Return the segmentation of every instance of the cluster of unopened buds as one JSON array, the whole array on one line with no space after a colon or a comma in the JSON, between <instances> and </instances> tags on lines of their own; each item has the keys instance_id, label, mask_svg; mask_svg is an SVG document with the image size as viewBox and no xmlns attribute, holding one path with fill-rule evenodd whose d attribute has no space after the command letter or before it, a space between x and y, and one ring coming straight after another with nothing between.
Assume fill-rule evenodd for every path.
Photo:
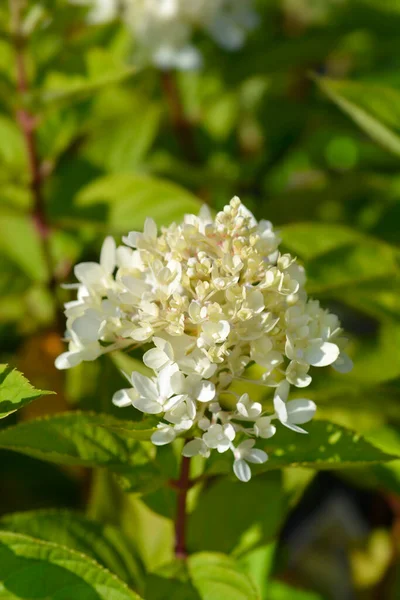
<instances>
[{"instance_id":1,"label":"cluster of unopened buds","mask_svg":"<svg viewBox=\"0 0 400 600\"><path fill-rule=\"evenodd\" d=\"M154 445L169 444L178 436L188 439L181 452L185 456L208 456L212 450L222 453L232 450L234 472L241 481L249 481L251 474L249 463L264 463L269 458L264 451L255 447L257 440L273 437L279 423L299 433L307 433L301 426L311 420L316 410L314 402L305 398L288 400L291 385L301 389L311 383L310 367L332 366L343 373L351 368L351 361L342 350L346 344L337 316L321 308L318 301L308 299L304 289L305 271L291 255L278 252L280 240L269 221L256 220L236 196L214 219L204 206L199 216L186 215L182 223L162 228L160 234L151 218L146 220L143 233L130 232L118 249L110 236L104 242L99 263L82 263L75 267L77 299L66 304L68 350L57 358L56 367L65 369L113 350L144 346L143 362L149 370L149 376L135 371L128 376L130 386L115 393L113 403L120 407L131 406L148 415L158 415L159 423L151 438ZM257 364L258 384L274 390L272 414L267 412L262 402L252 400L247 393L240 395L235 390L236 381L249 381L249 367Z\"/></svg>"}]
</instances>

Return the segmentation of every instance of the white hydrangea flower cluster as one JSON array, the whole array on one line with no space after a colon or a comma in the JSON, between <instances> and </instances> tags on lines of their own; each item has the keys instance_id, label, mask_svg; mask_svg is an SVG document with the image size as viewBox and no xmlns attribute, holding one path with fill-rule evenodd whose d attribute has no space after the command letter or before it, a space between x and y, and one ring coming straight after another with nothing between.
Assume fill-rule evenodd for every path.
<instances>
[{"instance_id":1,"label":"white hydrangea flower cluster","mask_svg":"<svg viewBox=\"0 0 400 600\"><path fill-rule=\"evenodd\" d=\"M156 445L168 444L181 434L190 439L182 449L185 456L201 455L207 457L213 449L220 453L232 450L234 458L234 472L243 482L251 478L249 463L264 463L268 457L264 451L254 447L257 438L267 439L275 434L277 421L296 432L307 433L299 426L312 419L316 409L315 404L309 399L288 400L291 385L302 389L311 383L310 368L331 365L343 373L351 367L351 361L342 351L346 343L337 317L321 308L318 301L308 299L304 287L305 279L304 270L291 255L278 252L279 238L268 221L257 221L236 196L213 220L208 209L204 206L199 216L186 215L181 225L174 223L158 232L155 222L147 218L143 233L133 232L123 239L124 245L117 247L111 237L104 242L99 263L82 263L75 267L77 299L66 304L68 351L57 357L56 366L61 369L68 368L112 350L141 345L150 346L144 354L143 363L154 372L150 378L136 371L129 376L131 386L116 393L112 401L118 406L132 406L146 414L158 415L160 419L151 441ZM252 401L248 394L237 395L232 384L237 380L249 381L245 370L255 362L262 369L258 384L274 389L274 414L267 414L261 403ZM227 409L223 399L228 393L233 400L233 408Z\"/></svg>"},{"instance_id":2,"label":"white hydrangea flower cluster","mask_svg":"<svg viewBox=\"0 0 400 600\"><path fill-rule=\"evenodd\" d=\"M239 49L243 46L246 36L258 23L258 18L252 6L254 0L71 0L92 5L92 9L89 13L89 21L100 23L120 16L133 35L139 56L143 61L152 63L159 68L195 69L201 65L201 53L191 41L195 31L201 30L207 33L222 47L230 51Z\"/></svg>"},{"instance_id":3,"label":"white hydrangea flower cluster","mask_svg":"<svg viewBox=\"0 0 400 600\"><path fill-rule=\"evenodd\" d=\"M212 37L217 44L230 51L237 50L243 46L247 33L256 26L258 19L252 8L252 0L124 0L124 20L132 32L143 57L162 69L174 68L181 69L195 69L201 65L201 54L191 40L195 31L200 30L204 31Z\"/></svg>"}]
</instances>

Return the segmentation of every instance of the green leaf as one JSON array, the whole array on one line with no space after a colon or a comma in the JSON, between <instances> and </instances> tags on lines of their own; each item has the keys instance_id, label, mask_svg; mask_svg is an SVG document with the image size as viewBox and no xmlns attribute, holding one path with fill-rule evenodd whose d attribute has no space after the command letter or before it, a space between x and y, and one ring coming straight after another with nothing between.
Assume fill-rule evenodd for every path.
<instances>
[{"instance_id":1,"label":"green leaf","mask_svg":"<svg viewBox=\"0 0 400 600\"><path fill-rule=\"evenodd\" d=\"M73 412L29 421L0 431L0 448L16 451L38 459L62 464L107 467L119 476L125 488L136 491L155 488L165 480L165 475L158 470L154 458L155 451L153 446L146 448L138 440L148 440L153 430L153 420L144 420L140 422L122 421L108 415Z\"/></svg>"},{"instance_id":2,"label":"green leaf","mask_svg":"<svg viewBox=\"0 0 400 600\"><path fill-rule=\"evenodd\" d=\"M266 599L270 575L273 569L276 551L278 541L273 542L262 546L257 547L243 555L239 560L241 566L254 582L262 597Z\"/></svg>"},{"instance_id":3,"label":"green leaf","mask_svg":"<svg viewBox=\"0 0 400 600\"><path fill-rule=\"evenodd\" d=\"M68 105L76 102L80 102L90 97L100 90L109 86L118 84L132 77L138 70L134 67L124 67L111 74L95 77L88 77L76 76L74 77L66 76L60 73L53 73L47 82L47 89L37 94L33 94L33 101L45 108L51 107L52 108Z\"/></svg>"},{"instance_id":4,"label":"green leaf","mask_svg":"<svg viewBox=\"0 0 400 600\"><path fill-rule=\"evenodd\" d=\"M188 568L191 579L201 598L209 600L223 600L227 598L231 600L257 600L258 594L252 582L240 570L237 563L229 557L220 554L206 553L200 553L189 556L188 563Z\"/></svg>"},{"instance_id":5,"label":"green leaf","mask_svg":"<svg viewBox=\"0 0 400 600\"><path fill-rule=\"evenodd\" d=\"M274 437L257 445L268 453L269 459L262 467L252 466L252 472L257 473L285 467L309 467L319 470L341 469L347 467L357 467L367 464L385 462L400 457L400 452L388 453L375 446L358 434L348 429L336 424L323 421L314 421L306 425L307 435L296 433L282 426L278 428L277 432ZM232 468L231 460L227 460L224 456L217 457L213 455L209 462L206 470L211 474L225 472L231 472Z\"/></svg>"},{"instance_id":6,"label":"green leaf","mask_svg":"<svg viewBox=\"0 0 400 600\"><path fill-rule=\"evenodd\" d=\"M147 217L153 218L158 225L167 224L177 219L181 219L185 213L197 213L200 207L200 202L195 196L185 189L171 182L147 176L120 173L106 176L98 179L81 190L75 200L77 209L87 209L94 206L105 205L108 212L108 223L112 230L118 232L124 232L137 228L142 228L144 222Z\"/></svg>"},{"instance_id":7,"label":"green leaf","mask_svg":"<svg viewBox=\"0 0 400 600\"><path fill-rule=\"evenodd\" d=\"M359 232L346 226L314 222L300 222L283 226L279 229L284 245L292 252L307 261L342 247L357 244L364 237ZM312 236L312 243L309 242Z\"/></svg>"},{"instance_id":8,"label":"green leaf","mask_svg":"<svg viewBox=\"0 0 400 600\"><path fill-rule=\"evenodd\" d=\"M142 569L134 550L117 528L94 521L80 514L65 510L42 510L38 511L30 511L3 516L0 520L0 530L23 534L45 541L51 542L56 540L58 544L80 552L91 558L108 569L129 584L136 586L143 576Z\"/></svg>"},{"instance_id":9,"label":"green leaf","mask_svg":"<svg viewBox=\"0 0 400 600\"><path fill-rule=\"evenodd\" d=\"M387 425L368 432L367 436L369 441L370 441L377 447L388 453L396 455L400 457L400 428Z\"/></svg>"},{"instance_id":10,"label":"green leaf","mask_svg":"<svg viewBox=\"0 0 400 600\"><path fill-rule=\"evenodd\" d=\"M54 392L35 389L21 373L4 364L0 364L0 419L5 417L21 408L40 396L53 394Z\"/></svg>"},{"instance_id":11,"label":"green leaf","mask_svg":"<svg viewBox=\"0 0 400 600\"><path fill-rule=\"evenodd\" d=\"M161 565L169 563L173 560L174 556L173 550L174 546L174 525L172 520L153 511L144 501L144 496L139 497L137 494L123 494L123 498L120 504L121 508L119 517L122 526L126 534L135 544L147 571L152 571Z\"/></svg>"},{"instance_id":12,"label":"green leaf","mask_svg":"<svg viewBox=\"0 0 400 600\"><path fill-rule=\"evenodd\" d=\"M146 597L152 600L163 600L171 598L178 600L260 600L260 597L253 583L245 574L238 563L226 555L215 553L200 553L189 556L186 564L181 561L165 566L149 576L146 589Z\"/></svg>"},{"instance_id":13,"label":"green leaf","mask_svg":"<svg viewBox=\"0 0 400 600\"><path fill-rule=\"evenodd\" d=\"M63 600L74 598L81 600L138 600L139 596L128 588L122 581L91 559L77 552L52 543L40 541L28 536L7 532L0 532L0 597L9 600L15 600L33 598L40 600L48 600L52 599Z\"/></svg>"},{"instance_id":14,"label":"green leaf","mask_svg":"<svg viewBox=\"0 0 400 600\"><path fill-rule=\"evenodd\" d=\"M315 592L296 588L288 585L286 583L275 581L268 583L268 600L323 600L321 596Z\"/></svg>"},{"instance_id":15,"label":"green leaf","mask_svg":"<svg viewBox=\"0 0 400 600\"><path fill-rule=\"evenodd\" d=\"M392 279L399 273L395 250L386 243L343 226L314 223L296 223L282 228L284 244L290 251L306 261L308 283L306 287L311 294L337 294L353 290L356 286L372 284L386 279ZM353 305L357 302L357 298L353 298Z\"/></svg>"},{"instance_id":16,"label":"green leaf","mask_svg":"<svg viewBox=\"0 0 400 600\"><path fill-rule=\"evenodd\" d=\"M317 78L316 80L321 90L348 115L375 141L384 148L400 157L400 94L397 90L372 84L356 82L331 80L324 78Z\"/></svg>"},{"instance_id":17,"label":"green leaf","mask_svg":"<svg viewBox=\"0 0 400 600\"><path fill-rule=\"evenodd\" d=\"M266 470L287 466L305 466L317 469L331 469L358 466L363 464L384 462L397 458L396 453L386 453L370 443L357 433L333 423L321 421L314 421L306 425L307 435L297 433L283 427L279 428L275 436L266 442L264 447L269 454L269 460L265 466Z\"/></svg>"},{"instance_id":18,"label":"green leaf","mask_svg":"<svg viewBox=\"0 0 400 600\"><path fill-rule=\"evenodd\" d=\"M82 174L85 178L78 192L75 188L70 190L62 204L54 204L54 220L64 227L71 227L84 226L90 229L109 234L113 232L117 234L126 233L131 230L139 230L143 228L144 221L148 217L154 218L158 226L168 224L174 220L181 220L186 213L198 213L201 203L195 196L185 189L173 183L153 177L124 173L112 174L95 179L88 184L84 185L87 181L87 166L82 164ZM63 194L63 188L70 185L66 173L60 184L60 190L56 189L58 194Z\"/></svg>"},{"instance_id":19,"label":"green leaf","mask_svg":"<svg viewBox=\"0 0 400 600\"><path fill-rule=\"evenodd\" d=\"M162 112L162 104L158 101L150 101L148 95L141 93L139 90L112 88L104 91L94 107L95 111L92 117L94 124L89 131L83 149L84 156L108 172L118 173L135 171L144 160L156 137L159 129Z\"/></svg>"},{"instance_id":20,"label":"green leaf","mask_svg":"<svg viewBox=\"0 0 400 600\"><path fill-rule=\"evenodd\" d=\"M32 280L44 282L47 278L47 270L42 248L38 234L31 219L27 217L9 213L0 214L0 250Z\"/></svg>"},{"instance_id":21,"label":"green leaf","mask_svg":"<svg viewBox=\"0 0 400 600\"><path fill-rule=\"evenodd\" d=\"M348 305L353 306L377 319L389 322L400 321L400 278L397 274L392 277L358 284L356 288L341 291L341 299Z\"/></svg>"},{"instance_id":22,"label":"green leaf","mask_svg":"<svg viewBox=\"0 0 400 600\"><path fill-rule=\"evenodd\" d=\"M365 385L371 383L380 383L392 380L400 376L400 326L398 322L385 319L382 323L374 337L365 339L357 339L354 343L355 349L353 353L354 361L354 368L348 375L348 381L353 381ZM357 299L353 299L354 305L356 305ZM382 390L381 396L386 396ZM348 299L346 293L344 300Z\"/></svg>"},{"instance_id":23,"label":"green leaf","mask_svg":"<svg viewBox=\"0 0 400 600\"><path fill-rule=\"evenodd\" d=\"M24 146L24 140L18 125L13 121L4 116L0 116L0 165L4 165L12 176L20 178L22 172L23 174L27 167L26 154L26 150Z\"/></svg>"},{"instance_id":24,"label":"green leaf","mask_svg":"<svg viewBox=\"0 0 400 600\"><path fill-rule=\"evenodd\" d=\"M269 542L276 536L284 517L286 505L286 499L282 490L281 473L273 472L254 479L245 485L238 481L222 479L205 488L200 494L197 505L189 520L188 543L191 550L201 550L233 553L238 556ZM238 510L238 506L246 506L246 510ZM227 498L234 498L235 502L227 502ZM264 510L267 505L269 510ZM208 523L206 528L203 523Z\"/></svg>"}]
</instances>

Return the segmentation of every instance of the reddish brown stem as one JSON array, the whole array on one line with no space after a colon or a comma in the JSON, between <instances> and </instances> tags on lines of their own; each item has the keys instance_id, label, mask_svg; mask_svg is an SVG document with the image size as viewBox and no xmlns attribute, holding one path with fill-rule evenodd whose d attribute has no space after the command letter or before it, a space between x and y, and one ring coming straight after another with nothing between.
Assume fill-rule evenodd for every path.
<instances>
[{"instance_id":1,"label":"reddish brown stem","mask_svg":"<svg viewBox=\"0 0 400 600\"><path fill-rule=\"evenodd\" d=\"M29 91L29 86L25 63L25 40L22 29L22 16L23 0L9 0L11 19L11 27L14 46L16 66L16 85L19 96L19 107L16 112L16 117L24 139L28 163L30 179L30 187L33 199L32 220L41 241L44 258L46 262L48 277L48 288L57 306L57 284L54 274L54 270L49 238L50 228L47 220L42 190L43 176L37 146L36 136L37 118L23 106L26 95Z\"/></svg>"},{"instance_id":2,"label":"reddish brown stem","mask_svg":"<svg viewBox=\"0 0 400 600\"><path fill-rule=\"evenodd\" d=\"M190 471L190 458L186 457L182 457L181 467L179 479L176 481L175 486L177 489L177 510L175 522L175 554L176 558L183 559L187 558L186 539L186 527L187 513L186 509L187 497L187 493L191 486L189 477Z\"/></svg>"},{"instance_id":3,"label":"reddish brown stem","mask_svg":"<svg viewBox=\"0 0 400 600\"><path fill-rule=\"evenodd\" d=\"M193 163L198 163L200 162L196 147L193 128L192 124L186 116L184 108L174 74L169 71L161 71L161 83L168 106L171 120L178 142L186 158Z\"/></svg>"}]
</instances>

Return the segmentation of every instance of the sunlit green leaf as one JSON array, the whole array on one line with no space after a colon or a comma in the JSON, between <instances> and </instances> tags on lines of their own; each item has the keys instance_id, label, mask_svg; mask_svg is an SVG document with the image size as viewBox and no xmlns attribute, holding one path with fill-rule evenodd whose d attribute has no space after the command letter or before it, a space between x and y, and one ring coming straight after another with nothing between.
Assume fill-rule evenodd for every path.
<instances>
[{"instance_id":1,"label":"sunlit green leaf","mask_svg":"<svg viewBox=\"0 0 400 600\"><path fill-rule=\"evenodd\" d=\"M322 91L346 113L369 135L384 148L400 157L400 93L396 90L374 84L346 81L331 80L321 77L317 82Z\"/></svg>"},{"instance_id":2,"label":"sunlit green leaf","mask_svg":"<svg viewBox=\"0 0 400 600\"><path fill-rule=\"evenodd\" d=\"M0 250L5 255L25 273L29 279L39 281L45 281L47 277L47 273L46 264L40 239L33 222L29 217L13 214L0 214Z\"/></svg>"},{"instance_id":3,"label":"sunlit green leaf","mask_svg":"<svg viewBox=\"0 0 400 600\"><path fill-rule=\"evenodd\" d=\"M284 245L290 249L290 251L307 261L311 260L340 248L357 244L362 240L363 236L356 230L340 225L315 222L300 222L283 226L279 229Z\"/></svg>"},{"instance_id":4,"label":"sunlit green leaf","mask_svg":"<svg viewBox=\"0 0 400 600\"><path fill-rule=\"evenodd\" d=\"M0 116L0 165L6 166L10 173L20 176L27 168L26 151L24 145L24 141L23 136L17 124L4 116Z\"/></svg>"},{"instance_id":5,"label":"sunlit green leaf","mask_svg":"<svg viewBox=\"0 0 400 600\"><path fill-rule=\"evenodd\" d=\"M16 451L39 459L62 464L106 467L117 473L126 489L142 490L155 488L164 481L165 475L159 471L153 457L153 446L146 448L138 440L148 440L153 430L154 420L138 422L117 420L109 415L73 412L29 421L0 431L0 448Z\"/></svg>"},{"instance_id":6,"label":"sunlit green leaf","mask_svg":"<svg viewBox=\"0 0 400 600\"><path fill-rule=\"evenodd\" d=\"M275 537L281 525L285 513L286 501L282 488L280 473L273 473L251 480L247 486L238 481L232 481L225 479L215 482L201 492L197 505L190 518L188 534L189 546L193 551L216 551L228 553L233 553L238 556L260 546L264 545ZM235 498L235 503L227 503L227 498ZM237 506L246 506L245 510L237 510ZM267 505L269 510L264 510ZM205 528L204 522L208 524Z\"/></svg>"},{"instance_id":7,"label":"sunlit green leaf","mask_svg":"<svg viewBox=\"0 0 400 600\"><path fill-rule=\"evenodd\" d=\"M252 470L256 473L291 466L309 467L315 469L339 469L347 467L356 467L364 464L385 462L400 457L400 452L387 453L372 444L357 433L333 423L316 420L304 426L308 432L307 436L280 426L274 437L257 445L268 453L270 459L262 466L252 466ZM230 472L232 468L231 459L227 460L223 455L209 459L209 465L207 469L210 474L220 472Z\"/></svg>"},{"instance_id":8,"label":"sunlit green leaf","mask_svg":"<svg viewBox=\"0 0 400 600\"><path fill-rule=\"evenodd\" d=\"M88 131L82 153L92 162L108 172L121 173L131 172L142 163L153 143L158 133L162 111L162 103L154 101L149 102L149 97L139 92L135 93L131 90L126 90L124 94L118 89L113 88L103 91L94 108L93 120L94 124Z\"/></svg>"},{"instance_id":9,"label":"sunlit green leaf","mask_svg":"<svg viewBox=\"0 0 400 600\"><path fill-rule=\"evenodd\" d=\"M322 596L314 592L290 586L283 582L273 581L268 583L268 600L323 600Z\"/></svg>"},{"instance_id":10,"label":"sunlit green leaf","mask_svg":"<svg viewBox=\"0 0 400 600\"><path fill-rule=\"evenodd\" d=\"M269 588L270 580L270 575L273 569L277 546L277 540L250 550L239 559L239 563L247 574L248 574L257 587L262 598L266 598L267 592Z\"/></svg>"},{"instance_id":11,"label":"sunlit green leaf","mask_svg":"<svg viewBox=\"0 0 400 600\"><path fill-rule=\"evenodd\" d=\"M52 77L47 84L47 89L33 96L33 100L41 106L53 108L68 105L74 102L78 102L90 97L95 93L108 86L117 84L133 76L137 70L135 67L125 67L114 73L92 78L79 76L75 77L68 77L54 73Z\"/></svg>"},{"instance_id":12,"label":"sunlit green leaf","mask_svg":"<svg viewBox=\"0 0 400 600\"><path fill-rule=\"evenodd\" d=\"M283 240L286 247L300 258L306 261L307 283L307 290L311 293L334 294L354 288L359 285L364 285L396 276L399 271L395 250L386 243L374 238L361 234L355 230L338 225L330 225L315 223L297 223L282 228Z\"/></svg>"},{"instance_id":13,"label":"sunlit green leaf","mask_svg":"<svg viewBox=\"0 0 400 600\"><path fill-rule=\"evenodd\" d=\"M56 540L58 544L80 552L93 559L114 573L120 578L135 587L140 581L143 575L140 564L134 550L124 537L122 533L112 526L102 524L88 518L81 514L64 510L38 510L6 515L0 519L0 530L23 534L45 541L53 542Z\"/></svg>"},{"instance_id":14,"label":"sunlit green leaf","mask_svg":"<svg viewBox=\"0 0 400 600\"><path fill-rule=\"evenodd\" d=\"M252 581L244 574L238 563L231 558L223 554L213 553L199 553L189 556L187 563L177 562L162 568L149 576L146 591L146 597L153 600L163 600L167 598L173 598L179 600L237 600L260 600L260 596Z\"/></svg>"},{"instance_id":15,"label":"sunlit green leaf","mask_svg":"<svg viewBox=\"0 0 400 600\"><path fill-rule=\"evenodd\" d=\"M0 419L5 417L33 401L40 396L53 394L54 392L35 389L21 373L4 364L0 366Z\"/></svg>"},{"instance_id":16,"label":"sunlit green leaf","mask_svg":"<svg viewBox=\"0 0 400 600\"><path fill-rule=\"evenodd\" d=\"M182 218L185 213L197 213L202 205L195 196L183 188L171 182L147 176L118 173L99 178L83 188L77 195L72 206L66 214L58 213L57 220L68 225L86 225L94 227L98 223L101 229L108 233L124 233L130 230L141 229L147 216L153 218L160 226Z\"/></svg>"},{"instance_id":17,"label":"sunlit green leaf","mask_svg":"<svg viewBox=\"0 0 400 600\"><path fill-rule=\"evenodd\" d=\"M0 535L0 597L9 600L20 600L30 598L45 600L52 598L78 598L82 600L138 600L139 596L131 590L119 579L90 558L80 553L52 543L40 541L29 536L3 531Z\"/></svg>"}]
</instances>

